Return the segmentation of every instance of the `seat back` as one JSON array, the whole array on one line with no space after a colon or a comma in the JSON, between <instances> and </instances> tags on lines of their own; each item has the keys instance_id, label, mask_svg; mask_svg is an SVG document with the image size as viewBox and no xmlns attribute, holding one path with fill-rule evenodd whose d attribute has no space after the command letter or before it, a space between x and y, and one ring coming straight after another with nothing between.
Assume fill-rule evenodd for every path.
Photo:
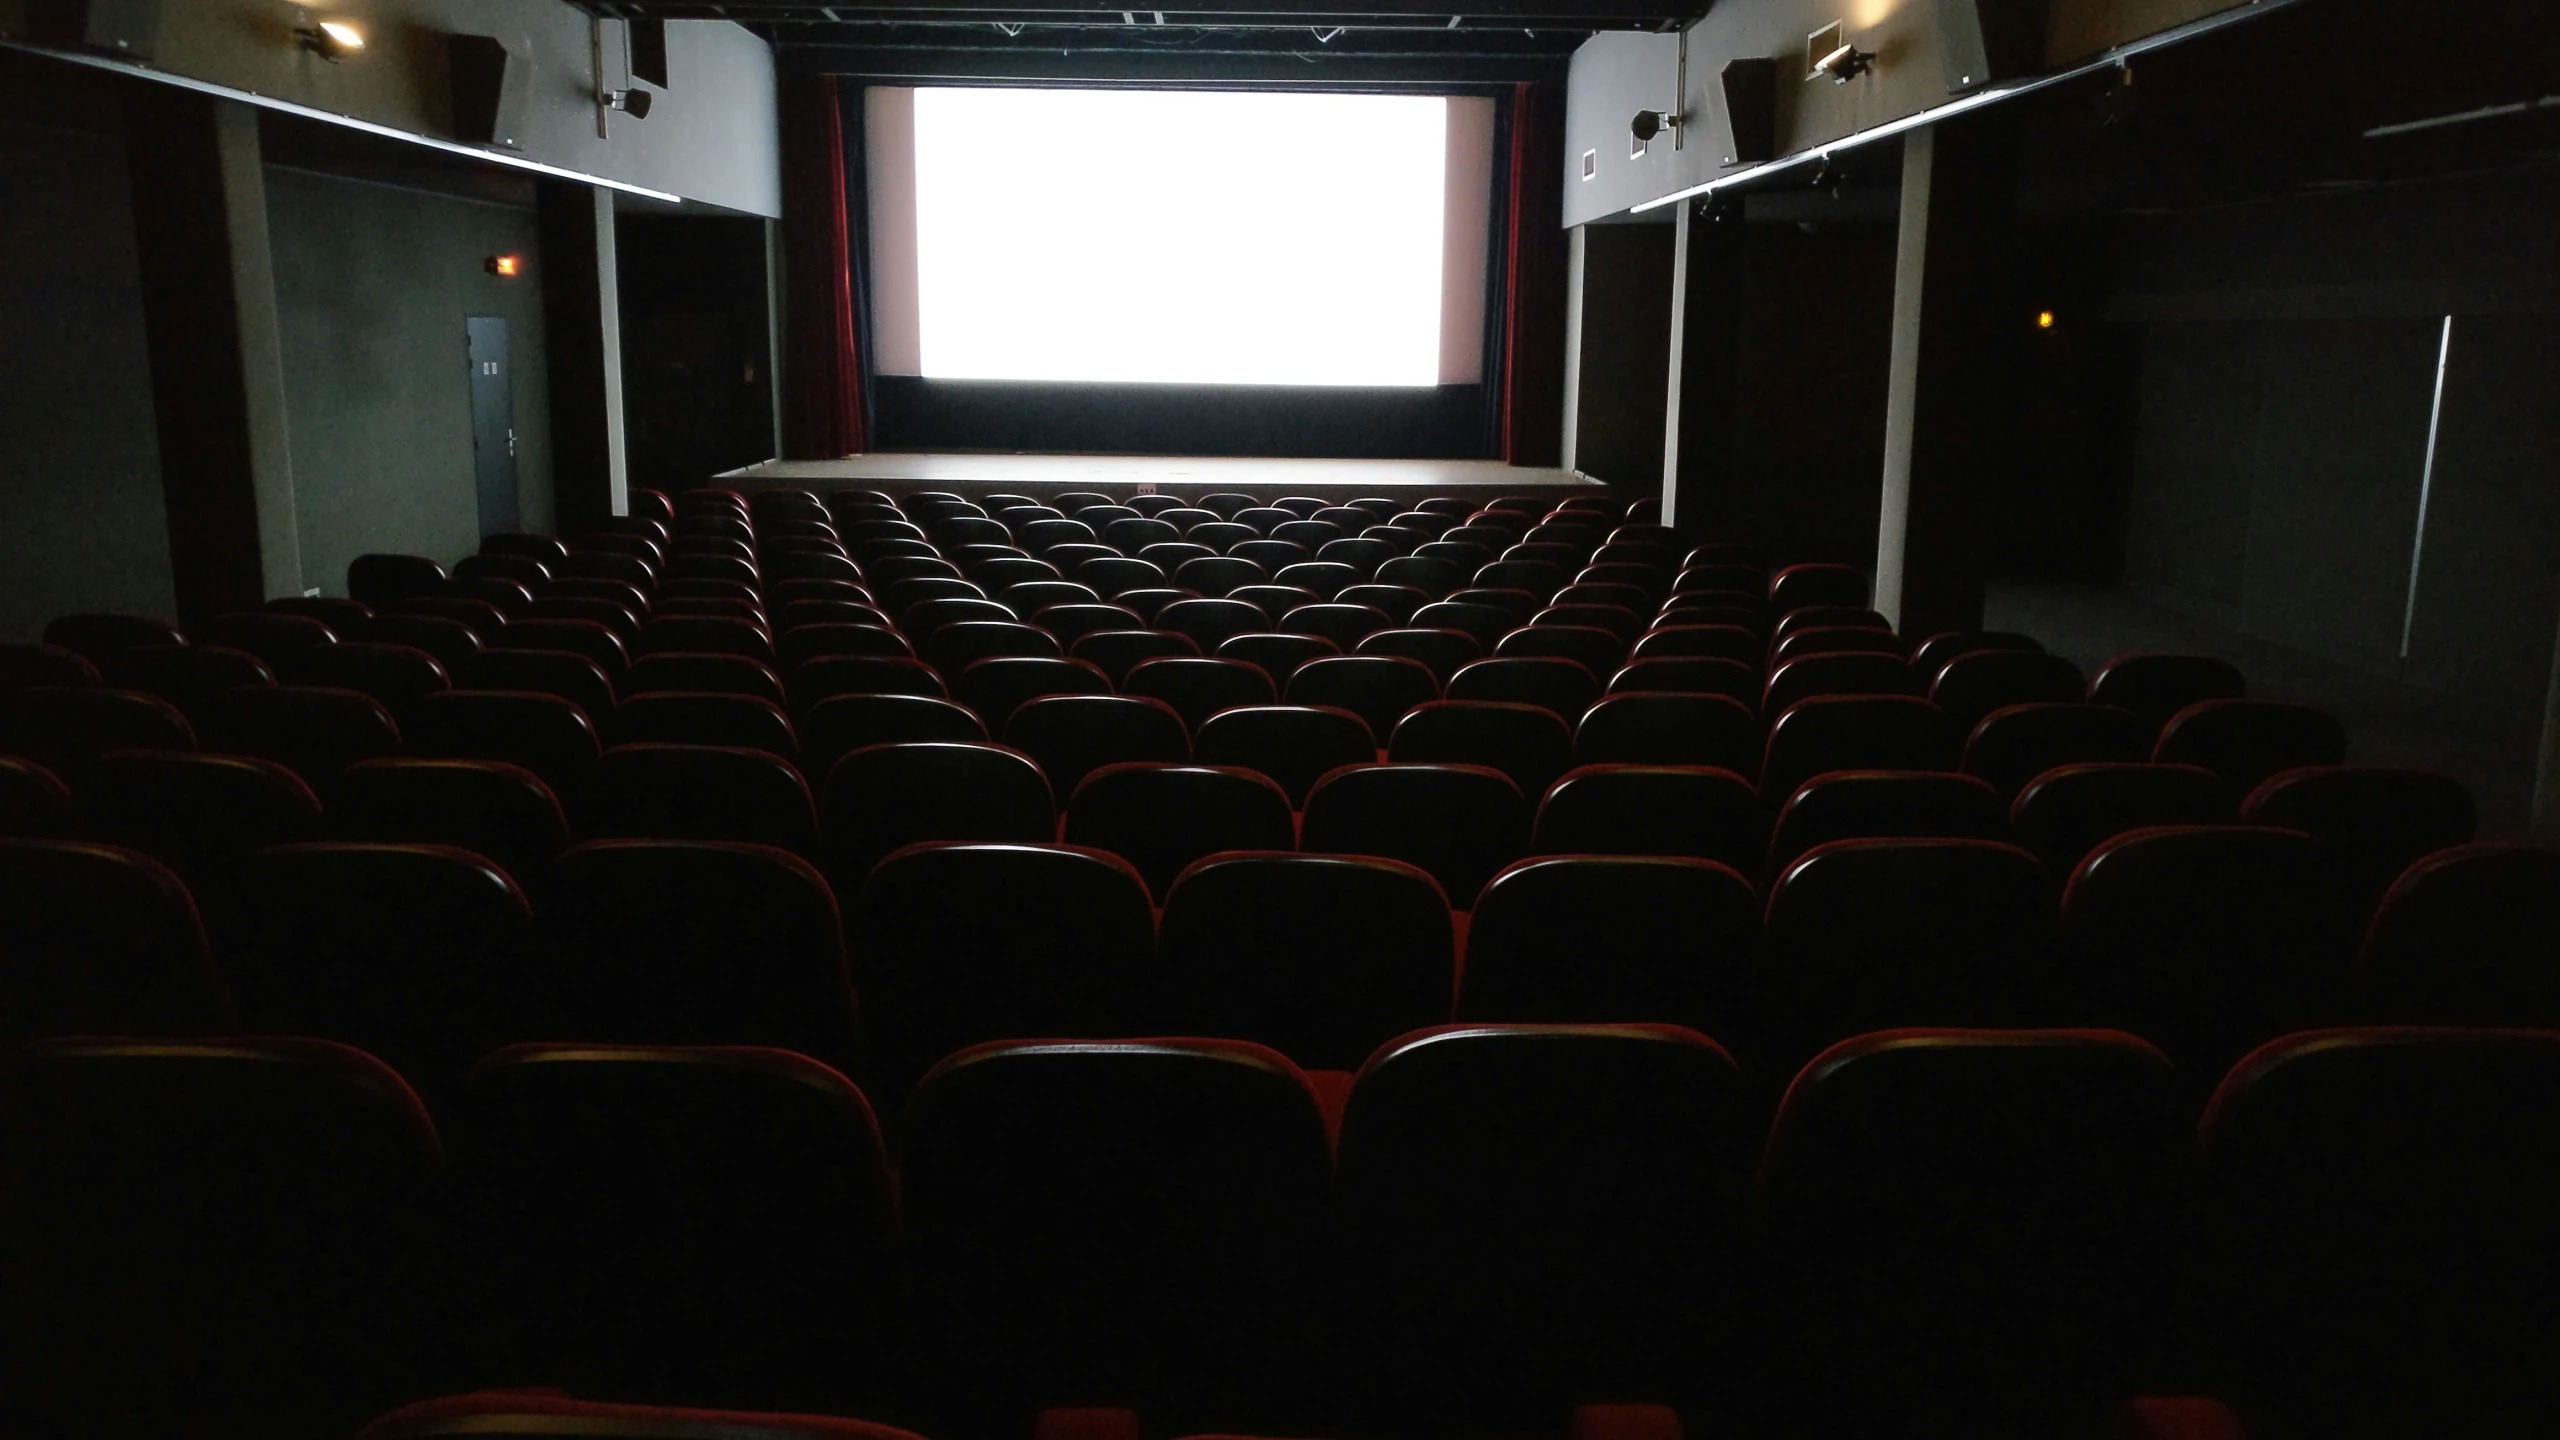
<instances>
[{"instance_id":1,"label":"seat back","mask_svg":"<svg viewBox=\"0 0 2560 1440\"><path fill-rule=\"evenodd\" d=\"M972 1048L937 1065L907 1109L901 1171L910 1228L951 1409L972 1433L1023 1433L1042 1406L1104 1404L1137 1407L1170 1433L1224 1427L1290 1434L1322 1412L1307 1383L1323 1328L1323 1223L1331 1182L1325 1127L1307 1080L1281 1056L1257 1046L1215 1039L1097 1044L1003 1042Z\"/></svg>"},{"instance_id":2,"label":"seat back","mask_svg":"<svg viewBox=\"0 0 2560 1440\"><path fill-rule=\"evenodd\" d=\"M1780 810L1771 838L1764 875L1772 880L1805 851L1835 840L1889 837L2005 839L2007 829L2005 808L1989 784L1969 776L1932 772L1858 770L1830 772L1801 785Z\"/></svg>"},{"instance_id":3,"label":"seat back","mask_svg":"<svg viewBox=\"0 0 2560 1440\"><path fill-rule=\"evenodd\" d=\"M1310 853L1366 855L1402 861L1428 873L1441 885L1453 908L1468 908L1491 875L1526 851L1531 811L1518 786L1500 771L1477 765L1400 763L1346 768L1325 777L1310 791L1304 807L1300 847Z\"/></svg>"},{"instance_id":4,"label":"seat back","mask_svg":"<svg viewBox=\"0 0 2560 1440\"><path fill-rule=\"evenodd\" d=\"M567 812L579 840L638 839L739 841L811 855L816 845L815 811L808 786L793 765L762 750L704 745L637 743L608 749L567 794Z\"/></svg>"},{"instance_id":5,"label":"seat back","mask_svg":"<svg viewBox=\"0 0 2560 1440\"><path fill-rule=\"evenodd\" d=\"M483 1357L506 1372L553 1375L575 1388L637 1399L687 1399L782 1410L843 1410L881 1403L891 1365L891 1321L899 1292L896 1208L879 1128L862 1094L838 1072L798 1054L750 1047L519 1045L491 1055L472 1071L452 1141L470 1231L485 1258Z\"/></svg>"},{"instance_id":6,"label":"seat back","mask_svg":"<svg viewBox=\"0 0 2560 1440\"><path fill-rule=\"evenodd\" d=\"M2284 1038L2251 1054L2218 1089L2200 1127L2208 1200L2206 1260L2215 1357L2232 1399L2289 1432L2366 1438L2418 1432L2513 1437L2547 1432L2560 1417L2560 1390L2545 1359L2560 1343L2560 1254L2549 1242L2552 1215L2560 1212L2560 1035L2538 1031L2386 1030L2319 1031Z\"/></svg>"},{"instance_id":7,"label":"seat back","mask_svg":"<svg viewBox=\"0 0 2560 1440\"><path fill-rule=\"evenodd\" d=\"M2210 699L2239 698L2247 694L2246 682L2237 667L2215 657L2143 654L2118 657L2101 668L2090 684L2089 701L2129 710L2149 728L2155 737L2170 719L2189 706Z\"/></svg>"},{"instance_id":8,"label":"seat back","mask_svg":"<svg viewBox=\"0 0 2560 1440\"><path fill-rule=\"evenodd\" d=\"M2105 1031L1895 1030L1835 1044L1799 1074L1773 1124L1759 1178L1772 1267L1772 1354L1780 1358L1782 1404L1855 1430L1896 1421L2021 1430L2101 1412L2151 1379L2173 1326L2171 1246L2185 1184L2185 1110L2166 1057L2132 1037Z\"/></svg>"},{"instance_id":9,"label":"seat back","mask_svg":"<svg viewBox=\"0 0 2560 1440\"><path fill-rule=\"evenodd\" d=\"M427 697L413 709L405 736L408 754L428 758L490 760L523 766L556 791L573 784L601 753L594 724L580 707L558 696L523 692L453 691Z\"/></svg>"},{"instance_id":10,"label":"seat back","mask_svg":"<svg viewBox=\"0 0 2560 1440\"><path fill-rule=\"evenodd\" d=\"M550 962L545 1009L553 1032L621 1043L766 1045L795 1050L840 1067L853 1061L854 1007L836 901L818 872L790 853L757 845L702 841L606 840L576 845L555 860L536 893L537 942Z\"/></svg>"},{"instance_id":11,"label":"seat back","mask_svg":"<svg viewBox=\"0 0 2560 1440\"><path fill-rule=\"evenodd\" d=\"M532 771L505 762L439 759L389 759L358 763L342 774L330 813L341 839L376 843L448 846L472 852L496 863L511 876L530 881L568 842L568 826L553 791Z\"/></svg>"},{"instance_id":12,"label":"seat back","mask_svg":"<svg viewBox=\"0 0 2560 1440\"><path fill-rule=\"evenodd\" d=\"M2409 867L2384 896L2365 934L2353 974L2359 1012L2390 1023L2560 1026L2560 967L2551 962L2560 952L2560 851L2526 845L2489 843L2460 846L2429 855Z\"/></svg>"},{"instance_id":13,"label":"seat back","mask_svg":"<svg viewBox=\"0 0 2560 1440\"><path fill-rule=\"evenodd\" d=\"M1409 865L1376 858L1265 853L1212 855L1186 869L1167 894L1158 961L1169 1004L1164 1020L1179 1031L1229 1036L1268 1045L1308 1069L1352 1071L1378 1046L1412 1028L1442 1023L1450 1014L1454 973L1452 928L1446 899L1427 875Z\"/></svg>"},{"instance_id":14,"label":"seat back","mask_svg":"<svg viewBox=\"0 0 2560 1440\"><path fill-rule=\"evenodd\" d=\"M2425 856L2471 841L2476 829L2476 807L2462 783L2432 770L2339 766L2279 771L2244 800L2240 815L2243 822L2302 830L2321 841L2343 900L2360 924L2403 872Z\"/></svg>"},{"instance_id":15,"label":"seat back","mask_svg":"<svg viewBox=\"0 0 2560 1440\"><path fill-rule=\"evenodd\" d=\"M1960 762L1963 772L1985 779L2007 802L2045 772L2068 764L2140 762L2149 756L2144 727L2131 713L2112 706L2071 703L2029 703L1994 709L1972 728Z\"/></svg>"},{"instance_id":16,"label":"seat back","mask_svg":"<svg viewBox=\"0 0 2560 1440\"><path fill-rule=\"evenodd\" d=\"M1388 744L1389 759L1402 763L1487 767L1509 776L1525 796L1538 796L1571 765L1572 719L1543 706L1512 702L1448 700L1419 705L1400 721Z\"/></svg>"},{"instance_id":17,"label":"seat back","mask_svg":"<svg viewBox=\"0 0 2560 1440\"><path fill-rule=\"evenodd\" d=\"M1925 701L1907 696L1823 696L1801 701L1771 719L1758 788L1764 804L1774 811L1812 777L1832 770L1863 769L1952 771L1960 755L1960 739L1942 711Z\"/></svg>"},{"instance_id":18,"label":"seat back","mask_svg":"<svg viewBox=\"0 0 2560 1440\"><path fill-rule=\"evenodd\" d=\"M1719 862L1747 875L1756 874L1766 848L1767 823L1749 783L1731 771L1707 766L1604 764L1577 767L1547 791L1536 812L1531 853L1545 855L1683 856Z\"/></svg>"},{"instance_id":19,"label":"seat back","mask_svg":"<svg viewBox=\"0 0 2560 1440\"><path fill-rule=\"evenodd\" d=\"M1035 761L1017 751L984 744L931 742L869 746L846 755L831 769L822 789L822 832L829 871L842 894L850 895L878 861L904 845L933 841L1047 843L1056 833L1056 808L1049 782Z\"/></svg>"},{"instance_id":20,"label":"seat back","mask_svg":"<svg viewBox=\"0 0 2560 1440\"><path fill-rule=\"evenodd\" d=\"M436 1382L450 1267L441 1230L444 1174L436 1133L417 1099L387 1067L357 1051L320 1041L83 1039L42 1042L10 1055L5 1133L13 1179L0 1230L6 1313L20 1318L0 1363L14 1417L32 1433L126 1437L162 1435L340 1435Z\"/></svg>"},{"instance_id":21,"label":"seat back","mask_svg":"<svg viewBox=\"0 0 2560 1440\"><path fill-rule=\"evenodd\" d=\"M2043 773L2020 792L2011 805L2011 831L2016 842L2038 855L2055 877L2067 878L2093 849L2117 835L2152 826L2184 826L2228 823L2232 818L2232 797L2218 777L2199 767L2177 765L2089 763L2060 766Z\"/></svg>"},{"instance_id":22,"label":"seat back","mask_svg":"<svg viewBox=\"0 0 2560 1440\"><path fill-rule=\"evenodd\" d=\"M341 771L353 763L401 754L402 734L389 709L372 696L356 691L326 687L288 685L273 687L244 687L230 692L218 706L206 737L216 749L272 760L292 770L326 799ZM421 704L448 691L420 697Z\"/></svg>"},{"instance_id":23,"label":"seat back","mask_svg":"<svg viewBox=\"0 0 2560 1440\"><path fill-rule=\"evenodd\" d=\"M1231 708L1213 715L1199 726L1192 756L1202 764L1234 767L1257 771L1279 784L1295 808L1302 808L1309 790L1324 776L1339 767L1375 763L1378 747L1365 721L1350 711L1303 705L1262 705Z\"/></svg>"},{"instance_id":24,"label":"seat back","mask_svg":"<svg viewBox=\"0 0 2560 1440\"><path fill-rule=\"evenodd\" d=\"M1130 1017L1142 1006L1155 938L1146 884L1134 869L1111 854L1057 845L921 844L899 851L870 871L848 907L848 928L875 1043L872 1066L883 1098L894 1105L935 1061L965 1047L1004 1036L1095 1037L1130 1033Z\"/></svg>"},{"instance_id":25,"label":"seat back","mask_svg":"<svg viewBox=\"0 0 2560 1440\"><path fill-rule=\"evenodd\" d=\"M186 718L171 703L142 692L87 686L72 687L27 687L0 693L0 752L17 755L44 765L78 788L89 762L111 749L196 750L197 738Z\"/></svg>"},{"instance_id":26,"label":"seat back","mask_svg":"<svg viewBox=\"0 0 2560 1440\"><path fill-rule=\"evenodd\" d=\"M1073 792L1060 832L1066 844L1108 851L1137 868L1159 906L1164 903L1177 876L1193 863L1223 850L1285 851L1295 847L1295 831L1289 799L1278 783L1258 771L1230 767L1145 763L1116 763L1090 769Z\"/></svg>"},{"instance_id":27,"label":"seat back","mask_svg":"<svg viewBox=\"0 0 2560 1440\"><path fill-rule=\"evenodd\" d=\"M102 1034L180 1037L226 1033L238 1025L232 997L213 963L194 904L174 872L140 852L112 846L64 841L0 840L0 951L9 957L0 1012L0 1039L12 1045L43 1036Z\"/></svg>"},{"instance_id":28,"label":"seat back","mask_svg":"<svg viewBox=\"0 0 2560 1440\"><path fill-rule=\"evenodd\" d=\"M1711 1034L1741 1016L1741 986L1757 959L1760 924L1758 897L1740 873L1707 860L1667 856L1608 856L1545 855L1509 866L1487 885L1471 918L1456 1015L1463 1021L1556 1024L1652 1023L1685 1025Z\"/></svg>"},{"instance_id":29,"label":"seat back","mask_svg":"<svg viewBox=\"0 0 2560 1440\"><path fill-rule=\"evenodd\" d=\"M1712 1352L1734 1316L1738 1280L1732 1264L1744 1226L1749 1120L1734 1062L1706 1038L1671 1026L1474 1026L1423 1031L1379 1052L1359 1073L1343 1120L1338 1165L1346 1303L1337 1316L1364 1421L1392 1430L1464 1420L1497 1429L1538 1428L1592 1395L1678 1405L1699 1398L1699 1354Z\"/></svg>"},{"instance_id":30,"label":"seat back","mask_svg":"<svg viewBox=\"0 0 2560 1440\"><path fill-rule=\"evenodd\" d=\"M1277 691L1269 676L1258 667L1239 661L1170 656L1138 661L1127 670L1119 686L1123 694L1159 699L1173 708L1193 734L1216 712L1240 705L1266 705L1275 702Z\"/></svg>"}]
</instances>

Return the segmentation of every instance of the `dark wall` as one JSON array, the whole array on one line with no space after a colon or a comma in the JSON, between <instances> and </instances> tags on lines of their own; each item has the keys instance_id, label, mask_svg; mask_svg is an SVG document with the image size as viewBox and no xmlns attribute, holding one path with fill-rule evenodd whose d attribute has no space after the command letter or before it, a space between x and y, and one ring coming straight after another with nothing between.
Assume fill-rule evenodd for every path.
<instances>
[{"instance_id":1,"label":"dark wall","mask_svg":"<svg viewBox=\"0 0 2560 1440\"><path fill-rule=\"evenodd\" d=\"M1575 407L1572 467L1582 473L1643 494L1658 491L1663 468L1675 227L1667 223L1592 225L1584 226L1578 395L1571 400Z\"/></svg>"},{"instance_id":2,"label":"dark wall","mask_svg":"<svg viewBox=\"0 0 2560 1440\"><path fill-rule=\"evenodd\" d=\"M2560 307L2560 171L2458 177L2339 196L2301 198L2128 223L2117 238L2110 314L2125 327L2134 362L2124 576L2137 589L2306 651L2441 689L2462 708L2527 724L2543 705L2560 585L2560 349L2552 338ZM2415 547L2438 357L2447 315L2454 320L2423 547ZM2414 546L2420 567L2408 656L2400 654Z\"/></svg>"},{"instance_id":3,"label":"dark wall","mask_svg":"<svg viewBox=\"0 0 2560 1440\"><path fill-rule=\"evenodd\" d=\"M1749 217L1737 245L1722 247L1736 273L1691 275L1693 304L1705 286L1720 287L1734 309L1733 401L1720 409L1724 430L1691 427L1694 411L1684 409L1683 453L1714 452L1700 472L1713 477L1699 494L1683 496L1684 524L1701 535L1764 544L1780 562L1821 560L1873 567L1883 468L1885 403L1889 376L1895 229L1886 221L1805 222Z\"/></svg>"},{"instance_id":4,"label":"dark wall","mask_svg":"<svg viewBox=\"0 0 2560 1440\"><path fill-rule=\"evenodd\" d=\"M959 449L1325 458L1488 458L1487 387L1480 384L1413 388L1361 388L1018 383L875 376L877 450Z\"/></svg>"},{"instance_id":5,"label":"dark wall","mask_svg":"<svg viewBox=\"0 0 2560 1440\"><path fill-rule=\"evenodd\" d=\"M479 540L465 321L473 315L507 319L517 435L520 524L529 529L551 529L553 501L538 233L532 209L269 165L267 183L301 551L306 583L343 594L347 561L371 550L423 554L447 563L478 550ZM484 261L501 252L525 256L529 273L510 280L489 275Z\"/></svg>"},{"instance_id":6,"label":"dark wall","mask_svg":"<svg viewBox=\"0 0 2560 1440\"><path fill-rule=\"evenodd\" d=\"M630 485L673 492L703 484L710 475L775 458L772 401L764 223L756 219L622 214L615 226Z\"/></svg>"},{"instance_id":7,"label":"dark wall","mask_svg":"<svg viewBox=\"0 0 2560 1440\"><path fill-rule=\"evenodd\" d=\"M18 123L0 114L0 640L32 639L53 615L85 609L173 616L175 606L122 138L106 129L78 129Z\"/></svg>"}]
</instances>

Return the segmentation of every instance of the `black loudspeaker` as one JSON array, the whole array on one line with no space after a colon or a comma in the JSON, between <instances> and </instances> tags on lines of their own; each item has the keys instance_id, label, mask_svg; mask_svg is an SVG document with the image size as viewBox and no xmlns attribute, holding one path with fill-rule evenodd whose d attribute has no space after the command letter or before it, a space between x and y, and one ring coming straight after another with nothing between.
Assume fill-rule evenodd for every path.
<instances>
[{"instance_id":1,"label":"black loudspeaker","mask_svg":"<svg viewBox=\"0 0 2560 1440\"><path fill-rule=\"evenodd\" d=\"M1766 58L1745 58L1729 61L1720 72L1720 86L1727 114L1731 151L1722 158L1725 165L1754 164L1774 158L1776 122L1776 61Z\"/></svg>"},{"instance_id":2,"label":"black loudspeaker","mask_svg":"<svg viewBox=\"0 0 2560 1440\"><path fill-rule=\"evenodd\" d=\"M628 33L630 73L634 79L646 82L660 89L670 88L666 22L662 20L625 20Z\"/></svg>"},{"instance_id":3,"label":"black loudspeaker","mask_svg":"<svg viewBox=\"0 0 2560 1440\"><path fill-rule=\"evenodd\" d=\"M1948 92L1959 94L2042 71L2051 0L1934 0Z\"/></svg>"},{"instance_id":4,"label":"black loudspeaker","mask_svg":"<svg viewBox=\"0 0 2560 1440\"><path fill-rule=\"evenodd\" d=\"M148 59L155 52L161 0L26 0L25 14L29 38L37 44L102 51L136 59Z\"/></svg>"},{"instance_id":5,"label":"black loudspeaker","mask_svg":"<svg viewBox=\"0 0 2560 1440\"><path fill-rule=\"evenodd\" d=\"M528 111L533 68L530 62L511 55L503 43L491 36L456 34L448 37L453 126L456 138L475 144L517 148Z\"/></svg>"}]
</instances>

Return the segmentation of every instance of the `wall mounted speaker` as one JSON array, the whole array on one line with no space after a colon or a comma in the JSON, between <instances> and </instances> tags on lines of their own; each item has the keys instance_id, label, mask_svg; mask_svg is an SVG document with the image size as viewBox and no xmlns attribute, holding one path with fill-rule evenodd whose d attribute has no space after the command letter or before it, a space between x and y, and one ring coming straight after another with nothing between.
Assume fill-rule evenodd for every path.
<instances>
[{"instance_id":1,"label":"wall mounted speaker","mask_svg":"<svg viewBox=\"0 0 2560 1440\"><path fill-rule=\"evenodd\" d=\"M529 60L512 54L503 42L491 36L456 34L448 37L453 124L456 138L474 144L518 148L529 111L533 66Z\"/></svg>"},{"instance_id":2,"label":"wall mounted speaker","mask_svg":"<svg viewBox=\"0 0 2560 1440\"><path fill-rule=\"evenodd\" d=\"M29 38L37 44L102 51L136 59L148 59L155 52L161 0L27 0L25 12Z\"/></svg>"},{"instance_id":3,"label":"wall mounted speaker","mask_svg":"<svg viewBox=\"0 0 2560 1440\"><path fill-rule=\"evenodd\" d=\"M1948 92L1961 93L2039 73L2043 68L2050 0L1934 0Z\"/></svg>"},{"instance_id":4,"label":"wall mounted speaker","mask_svg":"<svg viewBox=\"0 0 2560 1440\"><path fill-rule=\"evenodd\" d=\"M1756 164L1774 158L1776 122L1776 61L1766 58L1745 58L1729 61L1720 72L1720 87L1728 122L1731 149L1723 157L1724 165Z\"/></svg>"}]
</instances>

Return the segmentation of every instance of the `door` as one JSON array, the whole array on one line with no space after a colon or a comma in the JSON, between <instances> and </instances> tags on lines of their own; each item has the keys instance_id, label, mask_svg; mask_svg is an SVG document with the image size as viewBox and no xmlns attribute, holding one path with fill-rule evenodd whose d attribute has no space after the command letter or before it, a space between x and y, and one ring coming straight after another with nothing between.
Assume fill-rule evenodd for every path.
<instances>
[{"instance_id":1,"label":"door","mask_svg":"<svg viewBox=\"0 0 2560 1440\"><path fill-rule=\"evenodd\" d=\"M499 317L469 317L466 323L471 376L471 411L479 526L482 535L516 530L519 526L517 461L506 319Z\"/></svg>"}]
</instances>

